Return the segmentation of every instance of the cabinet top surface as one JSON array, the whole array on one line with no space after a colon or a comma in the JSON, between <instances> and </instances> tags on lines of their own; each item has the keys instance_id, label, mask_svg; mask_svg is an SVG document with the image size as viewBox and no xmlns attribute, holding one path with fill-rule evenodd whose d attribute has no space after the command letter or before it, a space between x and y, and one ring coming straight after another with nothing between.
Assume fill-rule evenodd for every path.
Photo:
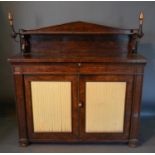
<instances>
[{"instance_id":1,"label":"cabinet top surface","mask_svg":"<svg viewBox=\"0 0 155 155\"><path fill-rule=\"evenodd\" d=\"M49 54L26 54L28 55L17 54L9 58L9 62L15 63L20 62L20 63L25 62L32 62L37 63L37 62L41 63L44 62L42 63L50 62L48 63L57 62L94 62L119 63L146 63L146 59L141 55L137 54L133 55L128 55L125 53L118 53L112 54L95 52L77 52L79 53L74 52L70 53L62 52L53 52Z\"/></svg>"}]
</instances>

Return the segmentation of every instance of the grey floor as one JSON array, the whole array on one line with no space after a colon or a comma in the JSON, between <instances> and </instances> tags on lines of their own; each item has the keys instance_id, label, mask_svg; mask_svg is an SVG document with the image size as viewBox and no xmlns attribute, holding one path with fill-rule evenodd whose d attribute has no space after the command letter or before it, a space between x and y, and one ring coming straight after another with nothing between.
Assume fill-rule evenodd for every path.
<instances>
[{"instance_id":1,"label":"grey floor","mask_svg":"<svg viewBox=\"0 0 155 155\"><path fill-rule=\"evenodd\" d=\"M143 117L141 120L141 127L140 138L141 144L139 147L135 148L130 148L125 144L74 144L32 144L25 148L19 147L18 142L18 135L16 118L14 114L9 115L11 116L0 116L0 152L56 152L54 153L61 152L76 152L74 153L83 152L111 152L155 152L155 117Z\"/></svg>"}]
</instances>

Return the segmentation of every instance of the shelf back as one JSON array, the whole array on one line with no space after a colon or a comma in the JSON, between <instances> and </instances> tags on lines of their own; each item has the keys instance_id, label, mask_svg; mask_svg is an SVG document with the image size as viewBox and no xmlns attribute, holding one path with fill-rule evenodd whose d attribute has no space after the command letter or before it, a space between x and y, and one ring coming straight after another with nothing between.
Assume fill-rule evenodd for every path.
<instances>
[{"instance_id":1,"label":"shelf back","mask_svg":"<svg viewBox=\"0 0 155 155\"><path fill-rule=\"evenodd\" d=\"M45 53L43 54L58 53L62 52L65 53L92 53L96 52L101 53L115 54L116 53L131 53L133 49L134 49L136 45L133 41L134 36L139 32L135 28L134 30L128 29L124 29L114 28L106 26L83 22L71 22L73 23L69 23L56 26L52 26L44 28L42 28L34 30L22 30L21 36L21 45L24 41L24 53ZM21 47L23 47L22 44Z\"/></svg>"}]
</instances>

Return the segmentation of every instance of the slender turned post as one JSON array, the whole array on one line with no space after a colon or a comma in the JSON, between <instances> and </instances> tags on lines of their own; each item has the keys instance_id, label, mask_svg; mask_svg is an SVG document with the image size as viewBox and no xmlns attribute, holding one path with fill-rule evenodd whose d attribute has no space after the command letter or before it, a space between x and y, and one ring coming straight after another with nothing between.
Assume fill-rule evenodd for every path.
<instances>
[{"instance_id":1,"label":"slender turned post","mask_svg":"<svg viewBox=\"0 0 155 155\"><path fill-rule=\"evenodd\" d=\"M140 39L144 34L142 28L143 28L144 16L143 12L141 10L139 17L139 30L138 35Z\"/></svg>"},{"instance_id":2,"label":"slender turned post","mask_svg":"<svg viewBox=\"0 0 155 155\"><path fill-rule=\"evenodd\" d=\"M15 41L20 42L20 45L22 53L23 55L27 50L28 52L30 47L29 46L29 42L28 42L26 37L20 33L20 29L19 32L16 32L14 27L13 20L13 16L9 11L8 13L8 18L9 24L11 28L12 32L11 36ZM19 37L19 41L16 40L17 36Z\"/></svg>"},{"instance_id":3,"label":"slender turned post","mask_svg":"<svg viewBox=\"0 0 155 155\"><path fill-rule=\"evenodd\" d=\"M12 35L11 33L12 38L16 39L17 35L18 35L20 34L16 32L13 24L13 15L9 12L8 11L8 16L9 24L12 30Z\"/></svg>"},{"instance_id":4,"label":"slender turned post","mask_svg":"<svg viewBox=\"0 0 155 155\"><path fill-rule=\"evenodd\" d=\"M144 34L142 28L143 28L144 16L143 12L141 11L139 15L139 25L138 32L135 33L130 36L128 37L130 37L129 46L128 45L129 49L129 52L127 53L132 54L137 54L137 43L140 37L141 38L142 38Z\"/></svg>"}]
</instances>

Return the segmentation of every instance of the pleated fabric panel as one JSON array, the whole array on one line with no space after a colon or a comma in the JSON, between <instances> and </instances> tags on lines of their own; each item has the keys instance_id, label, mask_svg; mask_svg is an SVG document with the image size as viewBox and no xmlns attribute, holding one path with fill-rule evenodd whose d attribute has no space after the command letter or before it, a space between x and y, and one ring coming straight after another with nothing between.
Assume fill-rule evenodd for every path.
<instances>
[{"instance_id":1,"label":"pleated fabric panel","mask_svg":"<svg viewBox=\"0 0 155 155\"><path fill-rule=\"evenodd\" d=\"M86 132L123 132L124 120L125 97L126 95L126 82L86 82Z\"/></svg>"},{"instance_id":2,"label":"pleated fabric panel","mask_svg":"<svg viewBox=\"0 0 155 155\"><path fill-rule=\"evenodd\" d=\"M72 131L71 114L71 82L60 82L36 81L32 81L31 83L32 103L33 120L34 128L34 132L70 132Z\"/></svg>"}]
</instances>

